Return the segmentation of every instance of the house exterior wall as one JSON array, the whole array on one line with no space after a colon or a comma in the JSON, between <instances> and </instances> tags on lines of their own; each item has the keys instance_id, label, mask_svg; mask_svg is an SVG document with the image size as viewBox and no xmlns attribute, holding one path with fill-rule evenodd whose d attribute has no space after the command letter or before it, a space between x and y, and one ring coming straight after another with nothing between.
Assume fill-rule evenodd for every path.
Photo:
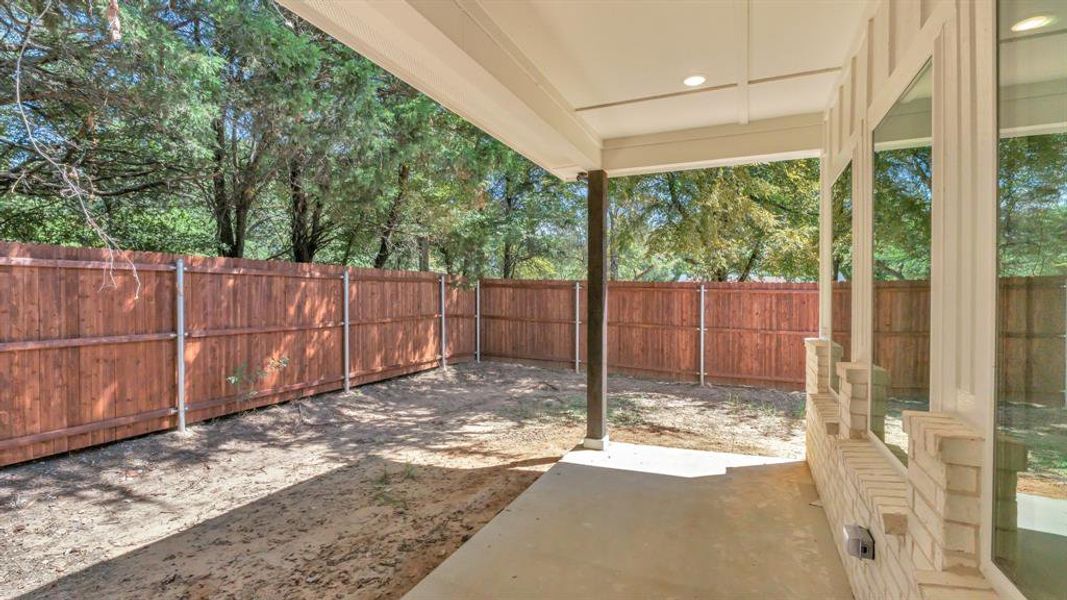
<instances>
[{"instance_id":1,"label":"house exterior wall","mask_svg":"<svg viewBox=\"0 0 1067 600\"><path fill-rule=\"evenodd\" d=\"M820 338L808 341L808 459L835 533L851 522L870 528L881 552L873 562L842 556L858 598L872 598L952 595L1022 597L991 562L993 434L996 270L996 71L995 6L993 0L882 0L870 9L826 109L822 163ZM931 268L930 411L906 416L909 461L906 467L870 431L870 413L884 410L883 373L872 372L872 265L873 130L928 60L933 66L933 188ZM838 393L824 385L831 365L820 363L831 355L831 185L850 162L852 166L853 246L851 355L836 367L843 380Z\"/></svg>"},{"instance_id":2,"label":"house exterior wall","mask_svg":"<svg viewBox=\"0 0 1067 600\"><path fill-rule=\"evenodd\" d=\"M807 341L809 380L806 410L806 445L808 462L855 596L860 599L951 598L991 599L1000 597L980 571L981 487L984 458L984 437L964 422L949 414L920 412L905 414L905 425L909 434L908 468L903 472L881 452L857 425L865 421L879 384L877 372L871 382L870 371L855 363L838 363L842 383L839 394L818 382L818 374L829 371L832 342L814 338ZM875 559L864 561L846 554L844 526L856 524L869 530L875 541Z\"/></svg>"},{"instance_id":3,"label":"house exterior wall","mask_svg":"<svg viewBox=\"0 0 1067 600\"><path fill-rule=\"evenodd\" d=\"M934 410L952 412L982 431L989 423L993 381L988 369L975 366L994 364L994 333L989 325L994 317L996 197L995 67L994 10L993 0L884 0L873 8L866 26L857 35L852 56L847 60L826 112L823 157L824 216L829 217L829 187L850 161L853 165L854 292L852 302L853 333L851 361L870 363L872 339L871 221L872 217L872 131L926 62L932 60L934 75L934 189L932 291L932 369L931 393ZM830 221L823 219L822 252L824 257L821 337L829 337L830 299L829 295Z\"/></svg>"}]
</instances>

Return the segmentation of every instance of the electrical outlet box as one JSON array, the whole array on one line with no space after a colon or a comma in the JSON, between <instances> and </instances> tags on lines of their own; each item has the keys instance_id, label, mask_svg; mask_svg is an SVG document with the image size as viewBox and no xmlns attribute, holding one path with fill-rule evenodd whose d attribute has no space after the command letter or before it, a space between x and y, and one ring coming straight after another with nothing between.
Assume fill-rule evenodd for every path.
<instances>
[{"instance_id":1,"label":"electrical outlet box","mask_svg":"<svg viewBox=\"0 0 1067 600\"><path fill-rule=\"evenodd\" d=\"M875 557L875 541L869 530L858 525L845 525L844 530L846 541L846 551L848 555L861 559L873 560Z\"/></svg>"}]
</instances>

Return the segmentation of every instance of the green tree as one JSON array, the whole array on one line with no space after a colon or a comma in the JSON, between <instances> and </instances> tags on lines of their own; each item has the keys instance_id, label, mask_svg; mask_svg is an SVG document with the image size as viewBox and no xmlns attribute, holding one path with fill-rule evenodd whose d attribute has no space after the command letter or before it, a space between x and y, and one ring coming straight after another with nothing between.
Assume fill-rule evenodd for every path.
<instances>
[{"instance_id":1,"label":"green tree","mask_svg":"<svg viewBox=\"0 0 1067 600\"><path fill-rule=\"evenodd\" d=\"M932 160L930 146L921 147L884 150L875 153L873 229L874 275L877 280L929 280L931 252Z\"/></svg>"},{"instance_id":2,"label":"green tree","mask_svg":"<svg viewBox=\"0 0 1067 600\"><path fill-rule=\"evenodd\" d=\"M109 236L126 245L125 235L144 237L144 225L165 226L168 215L187 225L193 219L172 200L189 197L209 154L200 142L213 117L206 100L212 94L220 64L208 56L190 54L171 22L161 16L168 12L163 2L128 3L124 11L121 42L110 37L105 2L50 2L46 0L17 0L0 5L0 176L0 222L34 241L58 241L102 245ZM47 216L57 220L46 224Z\"/></svg>"},{"instance_id":3,"label":"green tree","mask_svg":"<svg viewBox=\"0 0 1067 600\"><path fill-rule=\"evenodd\" d=\"M473 277L582 277L585 269L585 184L562 182L270 0L125 0L119 4L123 37L115 40L105 1L15 0L0 6L0 66L7 76L0 85L0 184L0 236L15 240L353 264L386 268L432 268ZM675 173L612 180L609 213L610 275L617 279L745 279L764 276L810 279L815 275L818 183L814 160ZM87 194L70 195L71 176ZM15 103L15 81L24 101ZM59 170L48 159L58 156Z\"/></svg>"},{"instance_id":4,"label":"green tree","mask_svg":"<svg viewBox=\"0 0 1067 600\"><path fill-rule=\"evenodd\" d=\"M1000 206L1000 276L1032 276L1062 274L1067 273L1067 134L1059 133L1008 138L1001 140L999 152Z\"/></svg>"},{"instance_id":5,"label":"green tree","mask_svg":"<svg viewBox=\"0 0 1067 600\"><path fill-rule=\"evenodd\" d=\"M852 181L852 167L851 162L838 177L831 189L831 203L832 255L831 276L833 281L846 280L852 280L852 243L853 239Z\"/></svg>"},{"instance_id":6,"label":"green tree","mask_svg":"<svg viewBox=\"0 0 1067 600\"><path fill-rule=\"evenodd\" d=\"M817 276L818 250L818 166L816 161L807 160L727 168L719 168L642 176L639 181L623 185L623 195L630 203L635 195L642 197L643 208L628 209L638 222L647 221L651 229L647 236L648 249L640 261L657 263L661 269L673 260L680 261L669 269L675 276L720 281L744 281L759 275L812 280Z\"/></svg>"}]
</instances>

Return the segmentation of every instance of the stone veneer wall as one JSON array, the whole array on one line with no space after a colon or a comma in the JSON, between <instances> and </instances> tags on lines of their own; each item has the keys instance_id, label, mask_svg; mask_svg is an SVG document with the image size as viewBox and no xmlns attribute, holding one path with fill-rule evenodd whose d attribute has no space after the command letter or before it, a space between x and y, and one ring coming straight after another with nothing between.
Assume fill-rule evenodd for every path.
<instances>
[{"instance_id":1,"label":"stone veneer wall","mask_svg":"<svg viewBox=\"0 0 1067 600\"><path fill-rule=\"evenodd\" d=\"M906 413L904 426L909 435L909 465L905 474L867 437L866 424L869 412L884 410L885 372L875 371L873 386L869 385L870 370L860 363L838 363L839 393L829 390L830 357L834 356L832 341L811 338L806 341L808 371L806 429L807 460L855 596L860 599L917 598L940 600L959 598L986 600L998 597L978 570L981 471L983 467L982 436L949 414ZM843 526L854 523L869 529L875 540L875 560L862 560L845 555Z\"/></svg>"}]
</instances>

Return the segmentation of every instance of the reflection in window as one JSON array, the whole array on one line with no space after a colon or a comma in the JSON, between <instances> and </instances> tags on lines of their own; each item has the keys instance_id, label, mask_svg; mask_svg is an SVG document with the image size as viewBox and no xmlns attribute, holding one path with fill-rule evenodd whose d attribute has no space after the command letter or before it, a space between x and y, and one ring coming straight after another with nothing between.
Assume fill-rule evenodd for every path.
<instances>
[{"instance_id":1,"label":"reflection in window","mask_svg":"<svg viewBox=\"0 0 1067 600\"><path fill-rule=\"evenodd\" d=\"M1067 396L1067 338L1064 331L1067 320L1067 107L1067 3L1002 0L999 4L999 118L998 321L996 435L993 560L1029 599L1067 598ZM1013 33L1012 26L1029 17L1050 16L1047 26Z\"/></svg>"},{"instance_id":2,"label":"reflection in window","mask_svg":"<svg viewBox=\"0 0 1067 600\"><path fill-rule=\"evenodd\" d=\"M874 132L873 260L873 355L870 428L903 462L907 460L907 439L902 426L902 410L929 410L929 341L932 173L931 133L932 129L931 95L932 87L931 65L927 64L882 120Z\"/></svg>"},{"instance_id":3,"label":"reflection in window","mask_svg":"<svg viewBox=\"0 0 1067 600\"><path fill-rule=\"evenodd\" d=\"M832 264L831 347L830 374L830 385L835 392L840 391L836 363L849 360L850 355L851 327L852 236L852 167L851 162L838 177L831 189Z\"/></svg>"}]
</instances>

